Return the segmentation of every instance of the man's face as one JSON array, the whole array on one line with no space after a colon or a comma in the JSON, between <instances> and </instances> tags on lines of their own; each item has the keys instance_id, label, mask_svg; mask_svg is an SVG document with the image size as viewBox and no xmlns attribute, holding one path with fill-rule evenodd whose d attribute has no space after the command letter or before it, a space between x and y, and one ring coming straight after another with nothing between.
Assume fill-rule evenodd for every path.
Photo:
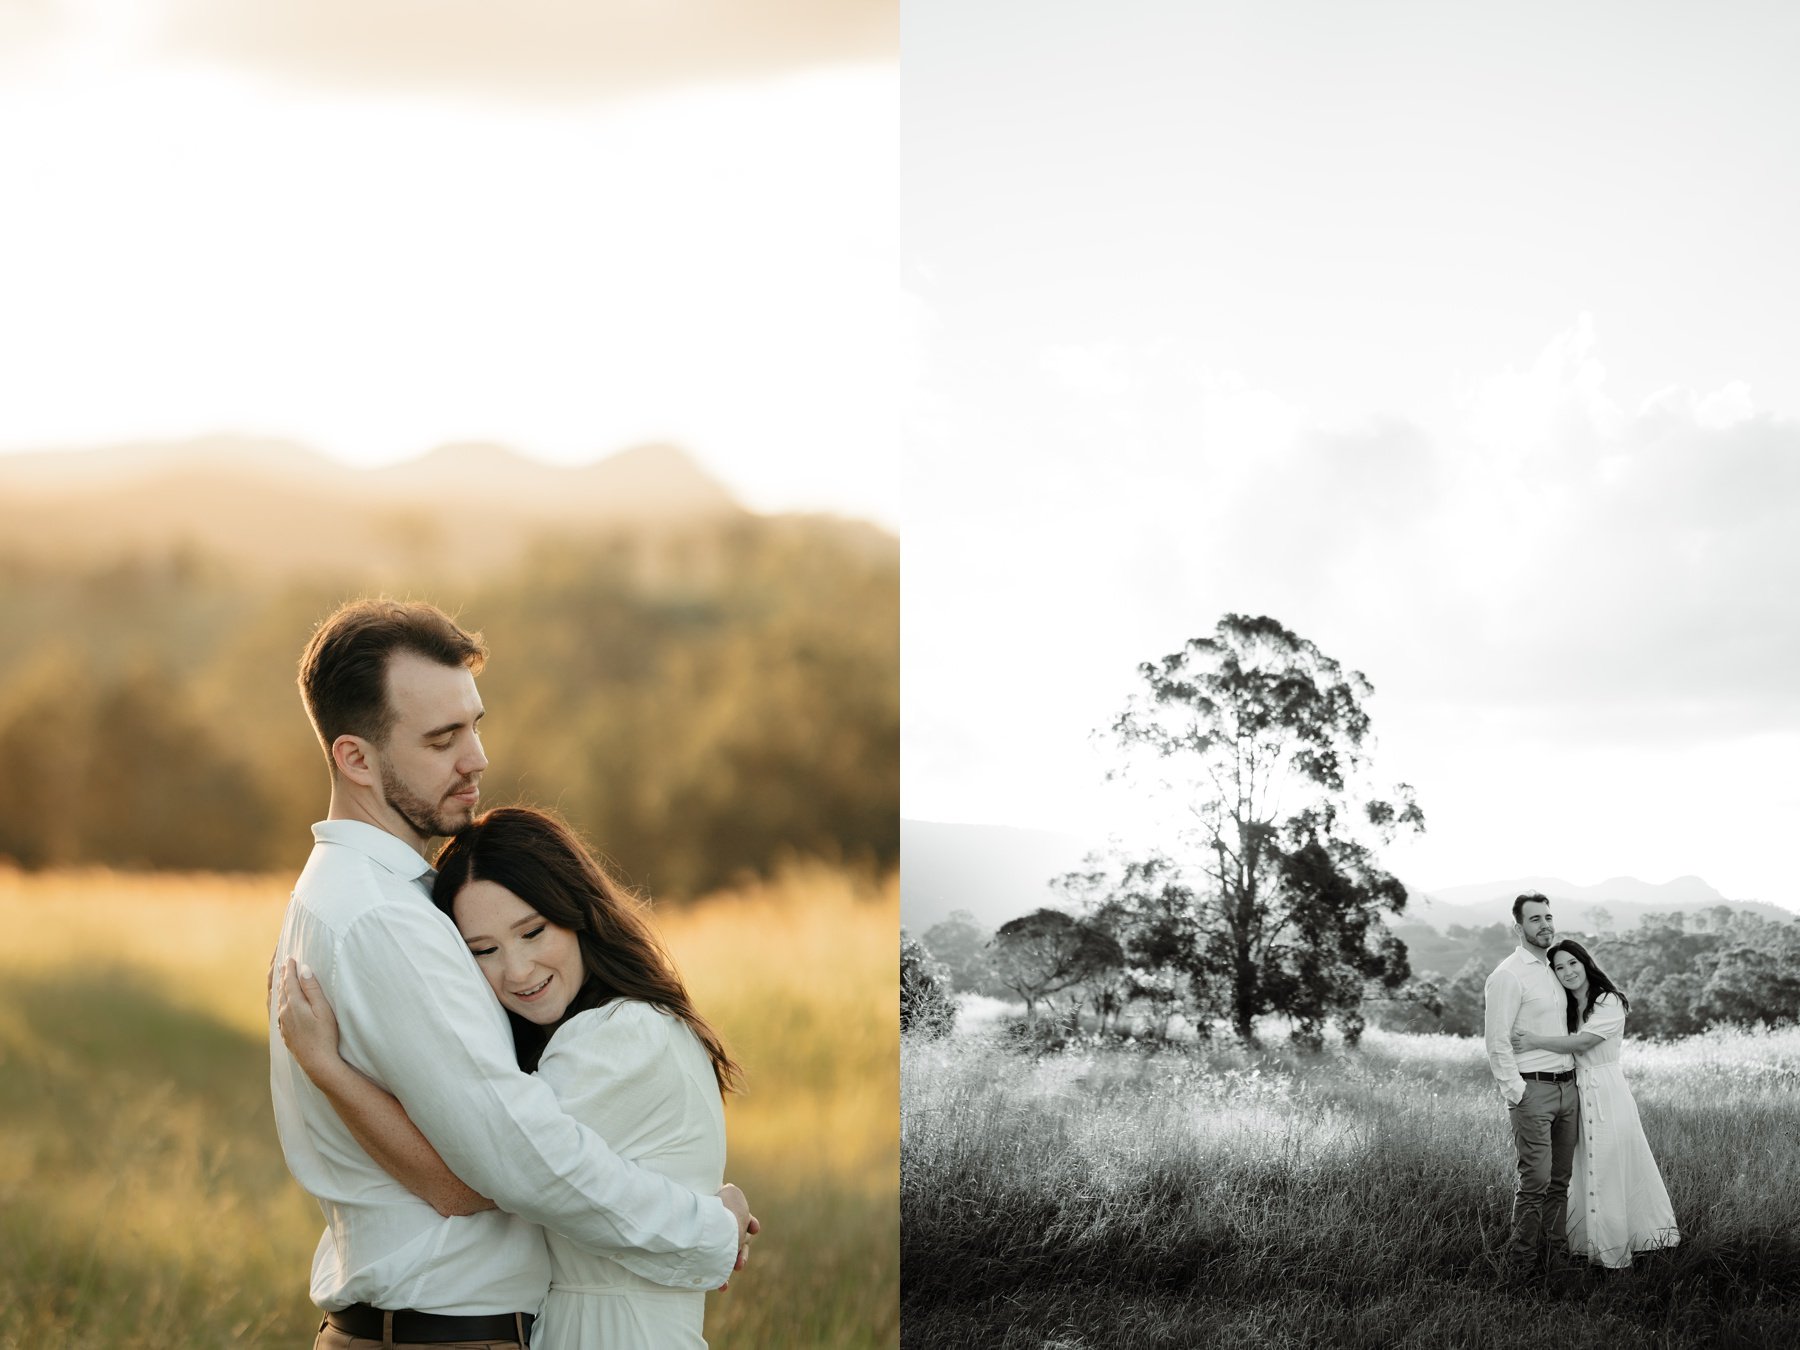
<instances>
[{"instance_id":1,"label":"man's face","mask_svg":"<svg viewBox=\"0 0 1800 1350\"><path fill-rule=\"evenodd\" d=\"M470 824L479 800L479 778L487 766L477 727L484 714L472 674L463 666L448 667L402 651L391 656L387 672L387 696L396 718L386 741L374 751L384 803L423 841L432 837L452 834Z\"/></svg>"},{"instance_id":2,"label":"man's face","mask_svg":"<svg viewBox=\"0 0 1800 1350\"><path fill-rule=\"evenodd\" d=\"M1519 926L1523 942L1541 950L1549 948L1555 941L1555 933L1551 909L1547 902L1527 901L1520 908Z\"/></svg>"}]
</instances>

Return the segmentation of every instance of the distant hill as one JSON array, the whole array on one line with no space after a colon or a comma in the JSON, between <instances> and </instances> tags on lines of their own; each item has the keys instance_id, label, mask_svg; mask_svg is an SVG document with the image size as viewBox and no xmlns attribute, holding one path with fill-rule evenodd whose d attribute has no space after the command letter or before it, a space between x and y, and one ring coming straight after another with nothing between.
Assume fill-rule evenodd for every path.
<instances>
[{"instance_id":1,"label":"distant hill","mask_svg":"<svg viewBox=\"0 0 1800 1350\"><path fill-rule=\"evenodd\" d=\"M217 436L182 442L0 456L0 547L9 556L60 563L104 563L144 552L186 547L268 575L328 571L353 556L358 574L429 567L434 575L458 579L514 562L539 538L728 522L749 514L680 447L646 444L577 466L544 465L501 445L475 442L442 446L412 461L375 469L351 468L289 441ZM843 529L885 538L874 526L841 521Z\"/></svg>"},{"instance_id":2,"label":"distant hill","mask_svg":"<svg viewBox=\"0 0 1800 1350\"><path fill-rule=\"evenodd\" d=\"M1448 931L1457 928L1480 930L1510 922L1510 901L1521 891L1536 890L1551 898L1560 928L1571 934L1635 928L1644 917L1680 911L1690 917L1720 907L1790 922L1796 915L1780 906L1755 900L1729 900L1699 877L1685 876L1658 885L1622 876L1584 887L1553 877L1536 876L1469 884L1410 894L1406 911L1390 920L1390 927L1407 944L1413 971L1452 977L1483 945L1471 935ZM902 923L917 935L957 910L966 910L990 930L1039 906L1058 903L1048 880L1079 866L1086 850L1076 838L1054 832L976 824L954 824L901 820Z\"/></svg>"},{"instance_id":3,"label":"distant hill","mask_svg":"<svg viewBox=\"0 0 1800 1350\"><path fill-rule=\"evenodd\" d=\"M1054 832L989 825L928 822L901 819L901 921L911 934L920 934L956 910L968 910L984 926L990 928L1058 900L1048 885L1050 878L1078 867L1085 851L1075 838Z\"/></svg>"},{"instance_id":4,"label":"distant hill","mask_svg":"<svg viewBox=\"0 0 1800 1350\"><path fill-rule=\"evenodd\" d=\"M1536 890L1549 898L1560 926L1593 931L1596 911L1605 910L1609 927L1630 929L1646 916L1681 911L1688 914L1722 905L1734 910L1746 910L1777 919L1793 918L1793 912L1771 903L1754 900L1729 900L1699 877L1688 875L1657 885L1629 877L1616 877L1593 885L1579 886L1554 877L1531 876L1438 889L1428 893L1411 891L1402 922L1424 924L1441 931L1457 925L1480 927L1496 922L1510 922L1510 906L1516 894Z\"/></svg>"},{"instance_id":5,"label":"distant hill","mask_svg":"<svg viewBox=\"0 0 1800 1350\"><path fill-rule=\"evenodd\" d=\"M832 516L746 512L679 449L648 446L574 469L541 465L493 445L447 446L414 463L375 470L346 469L296 446L217 441L174 449L0 458L0 759L0 855L25 867L288 868L322 802L319 752L296 695L296 657L311 628L345 597L383 593L433 600L485 633L496 656L481 680L493 716L486 803L525 801L561 809L651 894L679 900L811 856L898 865L899 695L899 540L871 523Z\"/></svg>"}]
</instances>

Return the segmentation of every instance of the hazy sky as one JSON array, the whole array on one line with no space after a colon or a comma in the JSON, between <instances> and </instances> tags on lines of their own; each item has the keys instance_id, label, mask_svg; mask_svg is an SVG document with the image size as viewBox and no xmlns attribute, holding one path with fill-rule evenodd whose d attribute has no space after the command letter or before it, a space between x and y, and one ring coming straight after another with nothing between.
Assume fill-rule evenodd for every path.
<instances>
[{"instance_id":1,"label":"hazy sky","mask_svg":"<svg viewBox=\"0 0 1800 1350\"><path fill-rule=\"evenodd\" d=\"M1038 825L1094 834L1135 815L1135 803L1100 783L1108 759L1088 741L1132 692L1135 665L1175 650L1230 610L1273 615L1373 681L1378 775L1415 783L1431 828L1389 862L1421 888L1542 872L1577 882L1699 874L1730 896L1800 904L1789 844L1800 802L1800 436L1800 93L1791 77L1800 13L1787 5L1065 4L908 0L903 68L902 248L915 359L904 458L903 812L916 818Z\"/></svg>"},{"instance_id":2,"label":"hazy sky","mask_svg":"<svg viewBox=\"0 0 1800 1350\"><path fill-rule=\"evenodd\" d=\"M0 451L235 431L292 438L352 463L408 459L446 440L493 439L549 461L585 461L649 438L681 442L754 508L833 510L898 523L894 413L897 88L894 0L689 0L658 5L588 0L269 0L249 6L217 0L43 0L0 6L0 347Z\"/></svg>"}]
</instances>

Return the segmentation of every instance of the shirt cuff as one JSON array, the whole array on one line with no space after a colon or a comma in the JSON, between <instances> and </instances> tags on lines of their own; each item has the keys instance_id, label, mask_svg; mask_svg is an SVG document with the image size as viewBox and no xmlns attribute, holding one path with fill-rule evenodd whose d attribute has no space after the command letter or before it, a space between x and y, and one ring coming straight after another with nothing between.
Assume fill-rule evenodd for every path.
<instances>
[{"instance_id":1,"label":"shirt cuff","mask_svg":"<svg viewBox=\"0 0 1800 1350\"><path fill-rule=\"evenodd\" d=\"M690 1268L683 1277L688 1287L705 1290L717 1289L728 1281L735 1267L738 1245L737 1221L728 1208L715 1197L702 1197L703 1201L710 1200L714 1208L714 1217L708 1219L707 1244L694 1252Z\"/></svg>"}]
</instances>

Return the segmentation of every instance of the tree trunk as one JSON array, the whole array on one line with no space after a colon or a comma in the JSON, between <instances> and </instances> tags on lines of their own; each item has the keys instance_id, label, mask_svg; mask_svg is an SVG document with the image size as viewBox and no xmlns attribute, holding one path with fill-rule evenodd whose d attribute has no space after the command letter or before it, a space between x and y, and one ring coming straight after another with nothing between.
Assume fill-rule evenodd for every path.
<instances>
[{"instance_id":1,"label":"tree trunk","mask_svg":"<svg viewBox=\"0 0 1800 1350\"><path fill-rule=\"evenodd\" d=\"M1248 940L1240 936L1235 945L1233 1005L1234 1027L1239 1039L1247 1045L1255 1045L1254 1012L1257 1000L1256 971Z\"/></svg>"}]
</instances>

